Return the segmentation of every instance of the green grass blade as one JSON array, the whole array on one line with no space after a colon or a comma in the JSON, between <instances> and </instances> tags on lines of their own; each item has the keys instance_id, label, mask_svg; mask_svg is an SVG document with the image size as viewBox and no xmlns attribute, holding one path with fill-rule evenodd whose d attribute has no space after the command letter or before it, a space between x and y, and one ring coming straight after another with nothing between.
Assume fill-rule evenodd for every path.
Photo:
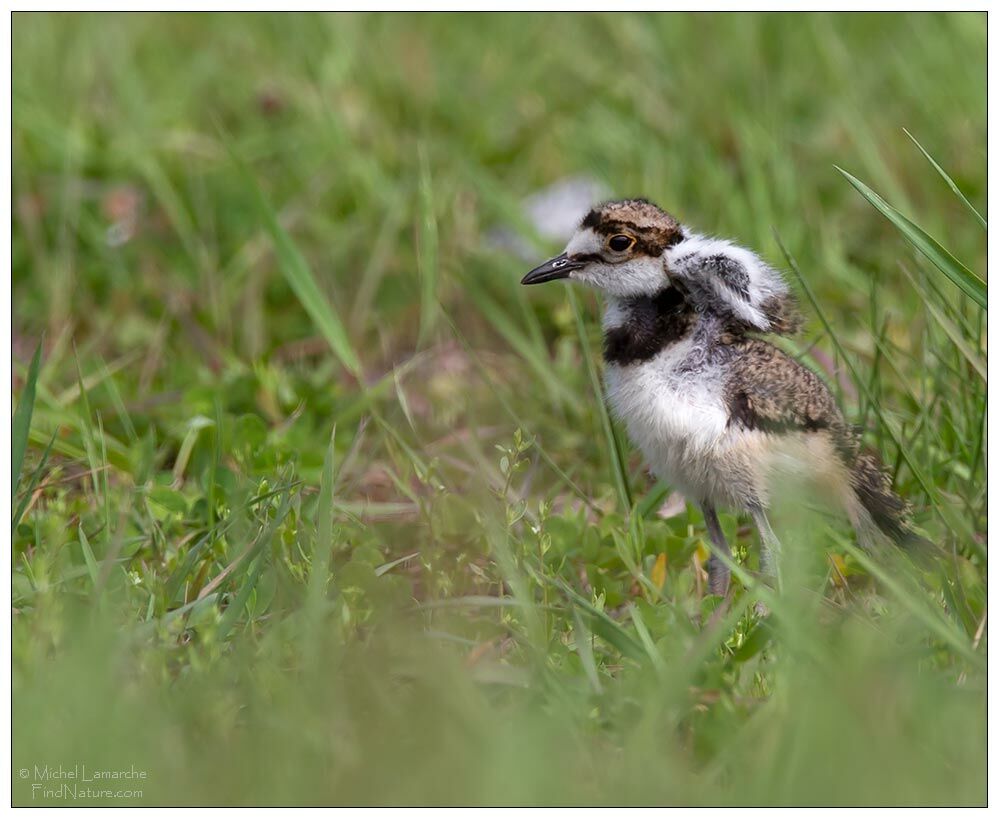
<instances>
[{"instance_id":1,"label":"green grass blade","mask_svg":"<svg viewBox=\"0 0 999 819\"><path fill-rule=\"evenodd\" d=\"M22 498L12 518L12 532L16 530L31 500L32 496L40 481L43 474L53 447L57 434L53 434L41 457L37 467L33 471L24 490Z\"/></svg>"},{"instance_id":2,"label":"green grass blade","mask_svg":"<svg viewBox=\"0 0 999 819\"><path fill-rule=\"evenodd\" d=\"M70 386L53 399L54 404L60 407L66 407L79 397L81 389L91 392L93 388L106 382L114 385L114 375L142 357L143 351L136 351L122 356L110 365L100 362L97 371Z\"/></svg>"},{"instance_id":3,"label":"green grass blade","mask_svg":"<svg viewBox=\"0 0 999 819\"><path fill-rule=\"evenodd\" d=\"M903 128L903 131L907 136L923 154L953 192L977 219L983 228L987 230L987 222L965 196L961 191L953 180L907 129Z\"/></svg>"},{"instance_id":4,"label":"green grass blade","mask_svg":"<svg viewBox=\"0 0 999 819\"><path fill-rule=\"evenodd\" d=\"M225 520L219 521L193 544L188 550L184 561L166 580L164 584L166 601L172 601L193 572L195 566L204 550L226 533L233 526L237 519L237 514L247 513L255 505L287 492L291 492L298 484L297 483L282 484L271 490L251 498L239 507L233 510Z\"/></svg>"},{"instance_id":5,"label":"green grass blade","mask_svg":"<svg viewBox=\"0 0 999 819\"><path fill-rule=\"evenodd\" d=\"M922 288L911 273L903 265L901 269L908 280L919 295L927 309L964 358L980 377L987 384L987 369L985 361L972 349L958 326L933 304L931 298Z\"/></svg>"},{"instance_id":6,"label":"green grass blade","mask_svg":"<svg viewBox=\"0 0 999 819\"><path fill-rule=\"evenodd\" d=\"M360 361L350 342L346 328L319 287L305 258L281 224L276 213L267 200L250 170L233 152L233 158L253 196L258 214L274 246L279 268L298 299L343 366L352 374L359 377L361 373Z\"/></svg>"},{"instance_id":7,"label":"green grass blade","mask_svg":"<svg viewBox=\"0 0 999 819\"><path fill-rule=\"evenodd\" d=\"M304 257L278 222L274 213L261 196L258 201L276 249L281 269L296 295L345 368L354 375L359 375L361 370L360 362L349 341L345 327L319 288Z\"/></svg>"},{"instance_id":8,"label":"green grass blade","mask_svg":"<svg viewBox=\"0 0 999 819\"><path fill-rule=\"evenodd\" d=\"M506 399L499 388L490 372L446 310L442 314L464 350L469 356L480 375L489 387L502 408L516 425L527 433L531 433L532 425L526 423ZM553 471L576 495L588 508L595 512L599 511L588 494L569 477L550 454L540 444L536 444L537 450L544 461Z\"/></svg>"},{"instance_id":9,"label":"green grass blade","mask_svg":"<svg viewBox=\"0 0 999 819\"><path fill-rule=\"evenodd\" d=\"M854 364L833 329L824 310L801 271L796 261L786 248L779 235L775 232L775 238L789 266L801 285L808 299L827 332L832 343L849 371L853 383L859 386L864 396L869 403L883 429L885 430L916 480L940 514L953 530L968 535L972 534L962 516L954 514L947 503L942 502L940 494L933 483L910 452L910 448L893 421L886 416L876 398L869 390L867 382L860 377Z\"/></svg>"},{"instance_id":10,"label":"green grass blade","mask_svg":"<svg viewBox=\"0 0 999 819\"><path fill-rule=\"evenodd\" d=\"M421 144L419 148L419 241L417 261L420 283L421 302L419 340L420 344L426 341L436 322L438 311L438 296L437 292L439 275L438 264L438 230L434 207L434 194L431 171L425 145Z\"/></svg>"},{"instance_id":11,"label":"green grass blade","mask_svg":"<svg viewBox=\"0 0 999 819\"><path fill-rule=\"evenodd\" d=\"M330 558L333 542L335 508L334 503L334 484L335 480L334 459L335 455L334 444L336 428L331 433L324 460L320 481L320 493L317 506L316 545L312 557L308 588L309 604L313 614L317 614L319 606L325 593L326 585L329 575Z\"/></svg>"},{"instance_id":12,"label":"green grass blade","mask_svg":"<svg viewBox=\"0 0 999 819\"><path fill-rule=\"evenodd\" d=\"M414 552L383 564L375 568L375 573L376 577L380 577L390 571L397 566L407 563L420 556L420 552Z\"/></svg>"},{"instance_id":13,"label":"green grass blade","mask_svg":"<svg viewBox=\"0 0 999 819\"><path fill-rule=\"evenodd\" d=\"M478 311L521 357L534 372L547 391L553 404L561 408L572 405L577 397L572 389L565 384L553 365L547 350L540 346L511 319L509 309L501 305L475 281L468 281L465 292Z\"/></svg>"},{"instance_id":14,"label":"green grass blade","mask_svg":"<svg viewBox=\"0 0 999 819\"><path fill-rule=\"evenodd\" d=\"M983 665L983 658L975 652L964 635L958 629L952 621L941 618L937 613L929 611L923 602L917 600L915 595L907 591L892 574L870 557L866 552L833 533L840 547L847 552L872 576L878 580L893 596L931 631L958 653L977 666Z\"/></svg>"},{"instance_id":15,"label":"green grass blade","mask_svg":"<svg viewBox=\"0 0 999 819\"><path fill-rule=\"evenodd\" d=\"M262 551L258 551L249 573L245 578L234 599L229 602L219 622L219 633L223 640L229 636L259 580L266 562L266 554Z\"/></svg>"},{"instance_id":16,"label":"green grass blade","mask_svg":"<svg viewBox=\"0 0 999 819\"><path fill-rule=\"evenodd\" d=\"M662 677L666 671L665 663L659 651L656 647L638 608L633 602L629 606L629 611L633 622L642 644L651 662L657 673Z\"/></svg>"},{"instance_id":17,"label":"green grass blade","mask_svg":"<svg viewBox=\"0 0 999 819\"><path fill-rule=\"evenodd\" d=\"M32 415L34 407L37 381L40 367L42 343L39 342L30 365L26 382L12 420L11 444L12 454L12 499L15 495L27 448Z\"/></svg>"},{"instance_id":18,"label":"green grass blade","mask_svg":"<svg viewBox=\"0 0 999 819\"><path fill-rule=\"evenodd\" d=\"M63 441L57 437L52 447L55 452L71 460L84 460L86 456L85 451L79 447L69 442ZM29 440L37 446L46 446L50 439L49 434L46 430L38 429L33 429L29 436Z\"/></svg>"},{"instance_id":19,"label":"green grass blade","mask_svg":"<svg viewBox=\"0 0 999 819\"><path fill-rule=\"evenodd\" d=\"M75 360L77 377L79 386L81 434L83 441L88 465L90 469L95 499L100 499L101 495L100 472L101 461L98 457L96 444L98 437L94 431L88 392L83 384L83 378L78 355Z\"/></svg>"},{"instance_id":20,"label":"green grass blade","mask_svg":"<svg viewBox=\"0 0 999 819\"><path fill-rule=\"evenodd\" d=\"M81 524L78 528L78 532L79 540L86 564L88 573L95 588L97 584L99 573L99 567L90 543Z\"/></svg>"},{"instance_id":21,"label":"green grass blade","mask_svg":"<svg viewBox=\"0 0 999 819\"><path fill-rule=\"evenodd\" d=\"M865 184L838 166L834 166L850 183L853 187L893 224L911 244L963 291L984 309L987 309L987 284L965 266L923 230L899 212Z\"/></svg>"},{"instance_id":22,"label":"green grass blade","mask_svg":"<svg viewBox=\"0 0 999 819\"><path fill-rule=\"evenodd\" d=\"M574 607L573 616L576 650L587 678L594 693L598 695L604 693L593 653L591 641L591 634L578 610Z\"/></svg>"},{"instance_id":23,"label":"green grass blade","mask_svg":"<svg viewBox=\"0 0 999 819\"><path fill-rule=\"evenodd\" d=\"M658 511L669 494L671 488L669 484L659 479L653 486L642 498L637 504L635 511L638 516L642 518L648 518L653 516Z\"/></svg>"},{"instance_id":24,"label":"green grass blade","mask_svg":"<svg viewBox=\"0 0 999 819\"><path fill-rule=\"evenodd\" d=\"M929 497L936 497L931 484L926 478L918 465L909 456L904 442L893 425L884 414L874 396L868 392L867 382L861 379L851 358L847 354L811 287L801 272L796 262L784 245L779 235L775 234L777 242L791 269L797 278L837 352L846 365L854 384L858 385L881 423L887 431L916 478Z\"/></svg>"},{"instance_id":25,"label":"green grass blade","mask_svg":"<svg viewBox=\"0 0 999 819\"><path fill-rule=\"evenodd\" d=\"M640 643L636 640L616 621L605 612L594 606L590 601L583 597L568 584L559 577L545 578L560 589L578 609L583 611L589 619L592 631L613 646L624 655L639 662L644 661L646 655Z\"/></svg>"},{"instance_id":26,"label":"green grass blade","mask_svg":"<svg viewBox=\"0 0 999 819\"><path fill-rule=\"evenodd\" d=\"M267 561L269 546L278 529L290 511L293 493L289 491L285 496L279 508L250 550L237 573L233 573L233 578L250 567L237 594L227 607L219 622L219 632L223 640L229 636L259 580Z\"/></svg>"}]
</instances>

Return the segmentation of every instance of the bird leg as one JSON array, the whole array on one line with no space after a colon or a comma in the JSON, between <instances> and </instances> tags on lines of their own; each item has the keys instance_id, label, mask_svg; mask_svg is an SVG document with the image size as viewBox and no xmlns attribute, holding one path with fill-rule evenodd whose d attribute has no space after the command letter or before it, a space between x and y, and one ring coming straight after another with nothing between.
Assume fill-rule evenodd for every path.
<instances>
[{"instance_id":1,"label":"bird leg","mask_svg":"<svg viewBox=\"0 0 999 819\"><path fill-rule=\"evenodd\" d=\"M708 562L709 589L712 594L725 596L728 590L730 579L730 570L728 566L719 556L720 553L731 560L731 552L723 533L714 506L707 502L702 502L701 507L710 540L714 547Z\"/></svg>"},{"instance_id":2,"label":"bird leg","mask_svg":"<svg viewBox=\"0 0 999 819\"><path fill-rule=\"evenodd\" d=\"M761 537L760 566L760 572L763 578L769 582L773 582L779 593L781 586L780 569L779 565L781 546L779 541L772 529L763 508L755 505L750 511ZM769 609L763 601L757 601L754 608L758 617L765 617L769 615Z\"/></svg>"},{"instance_id":3,"label":"bird leg","mask_svg":"<svg viewBox=\"0 0 999 819\"><path fill-rule=\"evenodd\" d=\"M779 592L781 586L779 561L781 548L781 544L770 525L763 507L756 506L750 509L755 524L761 536L760 569L762 575L773 580Z\"/></svg>"}]
</instances>

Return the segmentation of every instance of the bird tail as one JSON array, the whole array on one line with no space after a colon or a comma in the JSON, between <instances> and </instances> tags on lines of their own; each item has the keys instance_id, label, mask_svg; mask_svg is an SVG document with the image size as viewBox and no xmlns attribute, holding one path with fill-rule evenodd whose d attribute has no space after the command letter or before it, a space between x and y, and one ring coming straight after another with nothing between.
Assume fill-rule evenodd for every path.
<instances>
[{"instance_id":1,"label":"bird tail","mask_svg":"<svg viewBox=\"0 0 999 819\"><path fill-rule=\"evenodd\" d=\"M880 460L874 453L864 451L858 454L853 463L850 476L853 493L866 515L855 515L854 523L862 540L869 540L871 524L881 533L899 546L916 554L934 551L936 546L912 530L909 520L909 505L892 489L890 479Z\"/></svg>"}]
</instances>

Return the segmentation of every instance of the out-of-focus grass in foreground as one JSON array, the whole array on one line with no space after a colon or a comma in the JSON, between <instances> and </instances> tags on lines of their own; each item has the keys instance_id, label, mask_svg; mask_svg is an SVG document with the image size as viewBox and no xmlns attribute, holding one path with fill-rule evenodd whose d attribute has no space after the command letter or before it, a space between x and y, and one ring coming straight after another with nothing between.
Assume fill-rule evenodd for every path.
<instances>
[{"instance_id":1,"label":"out-of-focus grass in foreground","mask_svg":"<svg viewBox=\"0 0 999 819\"><path fill-rule=\"evenodd\" d=\"M985 797L986 522L984 273L985 125L985 15L16 16L14 20L13 315L16 402L13 544L13 783L15 804L983 804ZM598 403L599 333L593 294L518 288L529 263L489 239L502 227L526 231L517 202L544 185L573 174L593 175L618 195L646 195L701 230L737 238L790 272L810 322L789 348L825 376L914 506L916 524L942 551L929 567L895 553L859 553L848 529L788 490L775 516L784 547L785 589L777 596L741 573L728 611L705 593L703 521L651 482ZM747 570L757 566L750 521L729 515L722 522ZM94 771L144 770L142 780L93 780ZM46 769L86 772L91 781L44 779ZM757 598L771 607L768 619L752 615Z\"/></svg>"}]
</instances>

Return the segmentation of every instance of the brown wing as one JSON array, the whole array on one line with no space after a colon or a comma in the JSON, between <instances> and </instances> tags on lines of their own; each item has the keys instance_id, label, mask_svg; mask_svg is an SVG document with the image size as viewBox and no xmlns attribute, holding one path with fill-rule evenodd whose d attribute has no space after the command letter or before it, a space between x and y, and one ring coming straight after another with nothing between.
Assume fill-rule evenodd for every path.
<instances>
[{"instance_id":1,"label":"brown wing","mask_svg":"<svg viewBox=\"0 0 999 819\"><path fill-rule=\"evenodd\" d=\"M770 344L759 340L743 340L730 345L733 356L726 385L726 399L729 415L729 424L776 433L829 430L839 445L848 445L852 436L834 399L825 383L813 372Z\"/></svg>"}]
</instances>

